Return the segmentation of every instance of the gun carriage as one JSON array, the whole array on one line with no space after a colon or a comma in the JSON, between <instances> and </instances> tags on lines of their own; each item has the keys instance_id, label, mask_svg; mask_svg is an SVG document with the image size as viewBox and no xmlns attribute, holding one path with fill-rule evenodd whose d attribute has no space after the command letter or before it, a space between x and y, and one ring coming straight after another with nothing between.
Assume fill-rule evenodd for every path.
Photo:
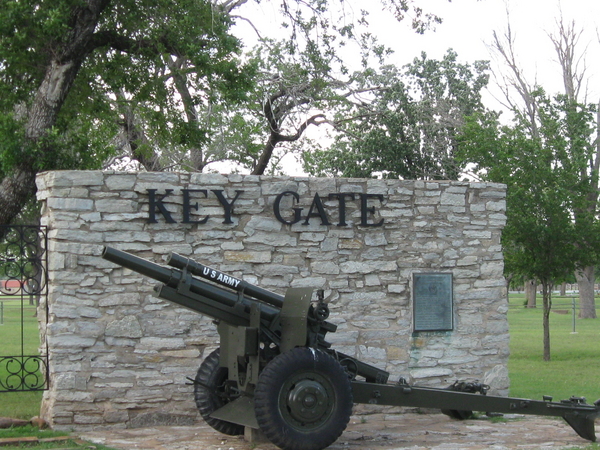
<instances>
[{"instance_id":1,"label":"gun carriage","mask_svg":"<svg viewBox=\"0 0 600 450\"><path fill-rule=\"evenodd\" d=\"M546 396L542 401L486 395L489 387L476 382L457 382L448 388L430 388L411 385L401 378L397 384L388 383L389 373L336 350L326 340L327 333L336 332L336 325L328 321L329 309L323 298L323 291L317 291L317 302L312 302L313 288L291 288L282 296L172 252L167 259L167 267L110 247L104 247L102 258L156 280L160 283L154 288L156 296L215 319L220 339L220 347L205 358L193 380L196 405L203 419L217 431L231 435L244 434L245 427L260 429L269 440L284 450L320 450L334 443L347 426L354 403L360 403L441 409L443 413L460 420L470 417L473 411L526 414L563 417L580 436L591 441L596 441L594 421L600 414L600 399L590 406L583 397L575 397L557 402Z\"/></svg>"}]
</instances>

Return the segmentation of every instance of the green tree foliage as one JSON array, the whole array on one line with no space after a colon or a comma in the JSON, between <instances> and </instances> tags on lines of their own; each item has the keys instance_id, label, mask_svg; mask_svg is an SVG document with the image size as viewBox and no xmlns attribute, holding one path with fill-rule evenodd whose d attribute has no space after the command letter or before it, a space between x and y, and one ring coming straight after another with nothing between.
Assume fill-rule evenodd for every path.
<instances>
[{"instance_id":1,"label":"green tree foliage","mask_svg":"<svg viewBox=\"0 0 600 450\"><path fill-rule=\"evenodd\" d=\"M274 128L266 110L276 90L246 108L235 109L252 87L256 73L252 63L240 55L240 42L230 32L232 20L243 20L234 14L248 0L156 0L123 0L112 2L105 0L0 0L0 223L10 223L35 193L35 174L42 170L99 168L108 157L126 167L125 154L148 170L180 169L202 171L215 161L231 160L262 174L273 155L268 149L292 138L312 123L299 123L292 134ZM281 5L282 20L290 32L283 51L298 62L305 72L321 73L323 81L343 66L335 49L349 40L368 42L369 34L356 34L355 23L365 24L364 13L355 21L344 18L344 5L325 0L285 1ZM410 16L416 32L422 32L441 19L417 6L413 0L385 0L381 3L400 20ZM244 122L258 110L269 127L264 141L256 142L261 131L257 121ZM287 95L284 105L288 110L295 97ZM253 140L244 145L242 138Z\"/></svg>"},{"instance_id":2,"label":"green tree foliage","mask_svg":"<svg viewBox=\"0 0 600 450\"><path fill-rule=\"evenodd\" d=\"M228 15L206 0L121 1L112 3L106 0L57 0L52 2L31 0L3 0L0 9L0 147L0 223L10 223L35 190L34 177L37 172L50 169L98 168L115 149L115 137L120 128L124 108L135 108L138 116L143 116L147 128L155 132L152 146L174 141L175 145L206 140L207 130L188 126L188 119L180 107L181 98L174 95L177 76L186 77L195 89L188 100L197 104L223 99L230 101L241 99L249 87L253 71L238 60L239 42L229 32L231 22Z\"/></svg>"},{"instance_id":3,"label":"green tree foliage","mask_svg":"<svg viewBox=\"0 0 600 450\"><path fill-rule=\"evenodd\" d=\"M449 50L442 60L431 60L424 53L401 71L395 67L388 66L379 72L368 70L357 75L363 89L369 86L367 102L349 104L349 109L339 111L336 124L339 132L329 150L318 150L305 154L305 170L314 175L357 177L371 177L378 174L391 178L420 179L457 179L462 169L455 161L457 137L464 123L464 117L484 110L481 100L481 91L488 83L487 62L477 62L471 65L460 63L455 52Z\"/></svg>"},{"instance_id":4,"label":"green tree foliage","mask_svg":"<svg viewBox=\"0 0 600 450\"><path fill-rule=\"evenodd\" d=\"M285 41L264 41L249 54L258 69L254 87L248 96L248 101L240 108L236 110L236 114L223 120L230 125L222 132L229 137L223 141L229 152L228 160L237 162L241 169L259 175L276 170L278 161L288 153L304 150L307 146L300 142L309 127L324 125L334 125L335 111L345 107L352 103L352 94L357 87L356 79L343 73L342 62L332 55L328 60L323 53L319 58L313 57L311 49L298 50L292 55ZM251 139L241 143L235 136L240 133ZM235 120L236 116L244 119L239 121Z\"/></svg>"},{"instance_id":5,"label":"green tree foliage","mask_svg":"<svg viewBox=\"0 0 600 450\"><path fill-rule=\"evenodd\" d=\"M154 147L149 155L132 154L147 170L158 170L166 167L197 171L221 169L245 171L256 175L278 172L281 159L289 153L300 152L307 147L306 131L311 127L334 123L334 112L344 109L349 113L356 84L356 78L350 75L341 54L354 54L348 50L340 53L340 48L352 47L360 56L364 67L374 60L379 61L387 52L368 31L364 15L358 20L349 20L341 10L340 18L332 19L337 7L344 7L327 1L315 0L310 2L283 2L282 13L289 35L284 32L277 40L262 36L255 48L244 55L256 68L253 87L244 103L232 105L226 102L212 103L203 108L184 101L188 127L195 129L202 123L209 123L211 132L204 147L184 146ZM175 84L178 95L186 99L192 89L185 80L178 80ZM413 11L416 20L436 21L431 15L423 15L422 11ZM153 142L147 130L133 135ZM406 15L410 13L410 2L399 2ZM137 116L138 126L146 129L143 118ZM132 149L136 144L135 140L129 144ZM228 163L218 166L219 161ZM396 2L387 2L387 7Z\"/></svg>"},{"instance_id":6,"label":"green tree foliage","mask_svg":"<svg viewBox=\"0 0 600 450\"><path fill-rule=\"evenodd\" d=\"M323 55L316 59L307 54L305 50L299 50L297 55L290 54L288 43L284 41L273 41L264 39L262 43L246 55L256 68L253 88L249 91L247 101L233 108L224 107L218 111L212 110L211 115L215 124L219 121L218 127L213 128L212 140L207 146L215 161L227 161L238 170L245 171L258 175L275 170L277 163L301 138L308 127L325 122L325 116L339 98L337 92L347 88L346 83L342 81L334 81L332 66L334 61L325 62Z\"/></svg>"},{"instance_id":7,"label":"green tree foliage","mask_svg":"<svg viewBox=\"0 0 600 450\"><path fill-rule=\"evenodd\" d=\"M517 112L512 126L500 126L496 114L476 115L468 120L462 134L459 157L474 164L473 172L484 180L507 184L507 222L503 236L506 275L540 280L543 288L544 314L544 360L550 360L549 316L551 305L552 286L569 278L576 268L584 267L596 261L600 250L599 230L592 214L587 213L586 204L594 193L596 172L589 166L595 151L592 138L595 108L574 103L562 95L551 100L539 89L534 93L540 119L534 135L527 116Z\"/></svg>"},{"instance_id":8,"label":"green tree foliage","mask_svg":"<svg viewBox=\"0 0 600 450\"><path fill-rule=\"evenodd\" d=\"M560 110L565 119L560 121L556 112L551 112L543 103L547 103L547 99L539 96L537 83L530 83L516 57L515 36L509 23L503 36L494 31L492 46L503 65L508 71L508 75L497 74L505 81L503 87L506 104L521 114L520 121L529 127L531 138L538 140L544 138L538 133L539 128L553 129L552 133L557 141L567 141L573 149L586 148L585 163L573 153L572 159L578 162L574 164L562 160L565 169L571 169L571 183L580 183L589 189L589 193L579 198L572 212L576 227L583 229L589 228L598 213L600 156L600 142L597 137L600 126L600 115L596 115L595 124L589 113L595 109L579 104L587 101L585 56L588 49L580 50L581 40L584 30L577 28L575 22L567 23L561 15L556 22L556 29L548 34L555 52L557 67L556 75L560 75L563 86L562 94L555 100L561 105ZM597 260L591 258L590 264L578 267L575 273L578 285L580 309L579 318L596 318L594 283ZM583 245L582 252L587 253L587 248ZM535 305L535 291L531 299Z\"/></svg>"}]
</instances>

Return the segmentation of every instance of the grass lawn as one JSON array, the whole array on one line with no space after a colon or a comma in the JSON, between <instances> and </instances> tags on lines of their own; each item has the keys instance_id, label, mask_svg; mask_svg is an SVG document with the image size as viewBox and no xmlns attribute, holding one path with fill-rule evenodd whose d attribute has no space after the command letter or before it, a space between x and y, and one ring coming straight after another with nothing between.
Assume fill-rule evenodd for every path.
<instances>
[{"instance_id":1,"label":"grass lawn","mask_svg":"<svg viewBox=\"0 0 600 450\"><path fill-rule=\"evenodd\" d=\"M7 429L0 429L0 439L24 440L20 444L4 445L0 446L1 450L33 450L60 449L63 450L80 449L112 450L104 445L93 444L83 441L76 437L69 437L69 433L49 430L40 430L30 425L25 427L18 427Z\"/></svg>"},{"instance_id":2,"label":"grass lawn","mask_svg":"<svg viewBox=\"0 0 600 450\"><path fill-rule=\"evenodd\" d=\"M29 304L28 297L24 301L24 307L23 312L21 312L21 301L20 297L0 296L0 356L21 355L21 333L23 336L23 351L28 355L38 355L39 339L38 324L36 315L36 307ZM23 327L21 327L21 314L23 315Z\"/></svg>"},{"instance_id":3,"label":"grass lawn","mask_svg":"<svg viewBox=\"0 0 600 450\"><path fill-rule=\"evenodd\" d=\"M509 370L511 382L510 395L541 400L543 395L552 395L555 400L566 399L573 395L586 397L590 404L600 398L600 319L576 319L576 334L572 333L572 315L570 310L567 314L551 313L550 318L551 346L551 361L543 362L542 321L542 308L530 309L523 308L523 296L511 296L508 316L511 341L510 345L511 353L509 361ZM568 310L567 305L571 303L570 299L554 297L553 301L555 310Z\"/></svg>"}]
</instances>

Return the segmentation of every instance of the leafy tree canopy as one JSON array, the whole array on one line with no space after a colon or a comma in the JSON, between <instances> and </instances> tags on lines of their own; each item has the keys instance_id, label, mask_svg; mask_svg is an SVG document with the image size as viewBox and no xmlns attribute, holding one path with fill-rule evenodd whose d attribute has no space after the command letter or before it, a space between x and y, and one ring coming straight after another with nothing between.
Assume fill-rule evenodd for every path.
<instances>
[{"instance_id":1,"label":"leafy tree canopy","mask_svg":"<svg viewBox=\"0 0 600 450\"><path fill-rule=\"evenodd\" d=\"M230 20L226 14L218 14L209 2L163 0L154 2L124 1L112 6L106 1L87 2L68 0L45 2L27 0L3 1L0 24L0 57L2 62L0 102L3 112L2 130L3 142L12 141L12 146L2 146L1 173L5 173L25 158L31 158L34 170L99 167L114 146L114 138L118 132L120 103L139 105L152 128L160 130L176 143L191 139L203 139L203 135L189 136L173 95L173 75L176 70L184 71L186 76L195 81L196 94L193 101L205 102L207 98L223 96L229 100L241 98L250 84L251 71L235 57L239 49L239 41L229 34ZM73 71L70 89L55 100L56 104L41 101L42 90L61 89L62 78L67 70ZM51 123L34 123L37 108L49 108L43 115L56 114ZM185 57L186 65L169 71L167 61ZM144 105L152 105L151 110L144 110ZM18 140L11 131L17 131Z\"/></svg>"},{"instance_id":2,"label":"leafy tree canopy","mask_svg":"<svg viewBox=\"0 0 600 450\"><path fill-rule=\"evenodd\" d=\"M596 107L577 104L562 96L551 99L540 89L535 94L540 120L534 134L527 116L517 112L514 124L501 127L495 114L480 114L469 118L461 136L459 158L474 163L473 172L482 179L507 184L507 224L502 235L507 273L539 280L550 285L570 277L576 268L592 264L597 260L600 243L593 213L588 212L586 201L594 192L592 180L596 175L590 165L595 151L592 137Z\"/></svg>"},{"instance_id":3,"label":"leafy tree canopy","mask_svg":"<svg viewBox=\"0 0 600 450\"><path fill-rule=\"evenodd\" d=\"M256 80L256 61L241 55L241 42L230 33L233 21L243 19L233 13L248 0L224 0L220 2L205 0L123 0L116 2L105 0L1 0L0 16L0 223L10 223L35 192L35 174L41 170L99 168L108 157L120 157L126 147L130 156L149 170L185 169L201 171L214 161L232 158L261 172L270 158L268 141L227 150L223 144L236 140L233 131L257 110L268 123L268 96L253 101L262 107L236 111L235 105L247 100ZM348 40L372 42L368 33L357 33L354 21L332 19L337 5L327 0L285 1L281 5L282 17L291 34L281 50L301 65L300 73L322 73L321 81L343 65L334 49ZM421 32L440 19L422 10L412 0L383 0L382 4L401 20L410 16L416 31ZM238 135L250 138L260 133L257 121L252 121ZM285 140L293 136L282 129L270 129L266 136ZM362 13L356 22L362 24L366 18ZM256 159L257 148L262 148L262 154ZM311 93L318 86L311 82ZM295 134L304 126L300 122Z\"/></svg>"},{"instance_id":4,"label":"leafy tree canopy","mask_svg":"<svg viewBox=\"0 0 600 450\"><path fill-rule=\"evenodd\" d=\"M460 63L455 52L449 50L442 60L432 60L423 54L401 70L393 66L386 66L380 71L365 71L359 75L363 86L371 86L366 102L348 104L349 110L341 110L338 114L337 128L341 132L335 137L332 147L326 151L318 150L305 154L305 170L314 175L357 177L371 177L377 175L392 178L425 179L457 179L462 169L455 160L458 133L463 125L465 116L484 110L481 100L481 91L488 83L487 62L477 62L473 64Z\"/></svg>"},{"instance_id":5,"label":"leafy tree canopy","mask_svg":"<svg viewBox=\"0 0 600 450\"><path fill-rule=\"evenodd\" d=\"M229 33L230 16L207 0L122 1L114 4L106 0L59 0L53 1L3 0L0 11L0 175L3 180L0 192L0 222L9 222L35 190L32 179L36 172L49 169L98 168L117 146L116 137L121 126L123 108L135 107L158 138L177 143L206 140L208 129L191 129L174 93L177 76L186 78L194 87L190 102L198 104L222 100L232 102L243 99L251 83L254 68L239 60L240 42Z\"/></svg>"}]
</instances>

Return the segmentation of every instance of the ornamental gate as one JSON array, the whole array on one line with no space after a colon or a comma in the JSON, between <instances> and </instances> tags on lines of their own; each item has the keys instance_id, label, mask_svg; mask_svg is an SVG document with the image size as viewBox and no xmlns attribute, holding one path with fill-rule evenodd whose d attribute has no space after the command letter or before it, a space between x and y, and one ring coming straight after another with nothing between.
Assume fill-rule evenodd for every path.
<instances>
[{"instance_id":1,"label":"ornamental gate","mask_svg":"<svg viewBox=\"0 0 600 450\"><path fill-rule=\"evenodd\" d=\"M14 226L0 225L0 392L44 390L48 388L48 351L46 342L40 342L39 326L40 322L45 326L47 318L47 241L46 228L37 226Z\"/></svg>"}]
</instances>

